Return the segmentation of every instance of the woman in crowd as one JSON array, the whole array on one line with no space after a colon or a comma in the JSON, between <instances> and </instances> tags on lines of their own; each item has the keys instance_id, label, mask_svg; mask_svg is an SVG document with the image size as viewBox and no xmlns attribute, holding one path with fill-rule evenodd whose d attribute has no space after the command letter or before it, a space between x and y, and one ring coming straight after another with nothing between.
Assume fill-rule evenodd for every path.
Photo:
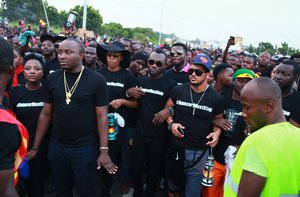
<instances>
[{"instance_id":1,"label":"woman in crowd","mask_svg":"<svg viewBox=\"0 0 300 197\"><path fill-rule=\"evenodd\" d=\"M43 74L43 69L45 62L42 55L37 53L27 52L24 57L24 77L26 82L25 85L20 85L13 87L9 93L10 101L13 107L13 110L16 115L17 119L26 127L29 133L29 145L28 149L38 151L37 157L29 161L29 175L28 179L24 179L26 192L29 197L40 197L44 196L44 182L45 174L47 163L47 153L49 137L44 140L39 150L32 147L39 115L43 107L45 98L45 90L41 82Z\"/></svg>"},{"instance_id":2,"label":"woman in crowd","mask_svg":"<svg viewBox=\"0 0 300 197\"><path fill-rule=\"evenodd\" d=\"M124 140L126 134L126 130L127 112L126 108L133 108L137 107L138 101L127 98L126 91L130 88L137 86L137 79L126 69L130 63L130 52L125 49L124 45L121 42L115 41L108 45L97 45L97 51L98 59L107 66L103 68L98 71L105 77L107 83L109 99L109 105L108 113L112 113L117 112L125 121L125 127L118 126L118 133L115 133L116 136L110 137L113 133L110 132L109 138L109 154L114 163L120 163L121 149L122 143L129 143ZM102 193L103 197L110 196L113 178L113 176L108 174L105 170L103 175L104 183L104 189ZM118 117L118 121L122 120Z\"/></svg>"}]
</instances>

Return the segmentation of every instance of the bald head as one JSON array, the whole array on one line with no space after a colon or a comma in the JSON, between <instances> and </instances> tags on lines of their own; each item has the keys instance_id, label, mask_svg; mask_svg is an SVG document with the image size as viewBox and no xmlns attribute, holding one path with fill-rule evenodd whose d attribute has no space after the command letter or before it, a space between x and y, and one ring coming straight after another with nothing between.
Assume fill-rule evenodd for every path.
<instances>
[{"instance_id":1,"label":"bald head","mask_svg":"<svg viewBox=\"0 0 300 197\"><path fill-rule=\"evenodd\" d=\"M241 96L249 96L253 98L257 99L257 101L273 100L274 102L279 103L280 103L281 106L282 99L281 90L277 84L271 79L267 77L262 77L252 80L245 85L241 93Z\"/></svg>"},{"instance_id":2,"label":"bald head","mask_svg":"<svg viewBox=\"0 0 300 197\"><path fill-rule=\"evenodd\" d=\"M243 108L242 115L245 120L246 124L252 128L252 132L269 124L271 124L286 121L283 114L282 105L282 100L281 91L279 87L272 79L265 77L261 77L252 80L246 84L242 90L241 95L241 101Z\"/></svg>"}]
</instances>

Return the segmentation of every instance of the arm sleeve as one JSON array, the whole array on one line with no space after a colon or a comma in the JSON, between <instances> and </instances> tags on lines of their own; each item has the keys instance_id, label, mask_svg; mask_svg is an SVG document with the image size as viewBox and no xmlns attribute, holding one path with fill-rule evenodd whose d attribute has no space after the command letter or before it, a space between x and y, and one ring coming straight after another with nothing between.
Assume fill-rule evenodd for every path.
<instances>
[{"instance_id":1,"label":"arm sleeve","mask_svg":"<svg viewBox=\"0 0 300 197\"><path fill-rule=\"evenodd\" d=\"M224 112L225 107L225 103L223 97L219 96L219 98L217 100L217 104L216 109L214 115L217 115Z\"/></svg>"},{"instance_id":2,"label":"arm sleeve","mask_svg":"<svg viewBox=\"0 0 300 197\"><path fill-rule=\"evenodd\" d=\"M183 86L177 86L174 88L173 89L170 93L170 98L175 105L176 103L176 102L180 94L180 88Z\"/></svg>"},{"instance_id":3,"label":"arm sleeve","mask_svg":"<svg viewBox=\"0 0 300 197\"><path fill-rule=\"evenodd\" d=\"M138 81L136 77L135 78L133 74L132 74L128 71L127 70L128 74L127 72L128 78L128 80L127 89L138 86Z\"/></svg>"},{"instance_id":4,"label":"arm sleeve","mask_svg":"<svg viewBox=\"0 0 300 197\"><path fill-rule=\"evenodd\" d=\"M53 98L51 90L51 82L53 82L53 78L52 76L54 75L48 75L48 76L43 84L45 87L45 102L48 103L53 103Z\"/></svg>"},{"instance_id":5,"label":"arm sleeve","mask_svg":"<svg viewBox=\"0 0 300 197\"><path fill-rule=\"evenodd\" d=\"M245 158L244 162L243 169L244 170L248 171L263 177L267 177L267 169L260 155L259 154L255 145L250 145L245 154Z\"/></svg>"},{"instance_id":6,"label":"arm sleeve","mask_svg":"<svg viewBox=\"0 0 300 197\"><path fill-rule=\"evenodd\" d=\"M108 105L108 91L105 79L104 78L102 75L98 74L95 85L94 85L96 93L95 104L95 106L99 107Z\"/></svg>"},{"instance_id":7,"label":"arm sleeve","mask_svg":"<svg viewBox=\"0 0 300 197\"><path fill-rule=\"evenodd\" d=\"M3 170L10 169L14 168L14 156L20 145L21 139L21 137L17 126L15 125L2 122L0 122L0 170Z\"/></svg>"},{"instance_id":8,"label":"arm sleeve","mask_svg":"<svg viewBox=\"0 0 300 197\"><path fill-rule=\"evenodd\" d=\"M290 119L294 120L296 123L300 124L300 105L298 105L295 110L291 115Z\"/></svg>"}]
</instances>

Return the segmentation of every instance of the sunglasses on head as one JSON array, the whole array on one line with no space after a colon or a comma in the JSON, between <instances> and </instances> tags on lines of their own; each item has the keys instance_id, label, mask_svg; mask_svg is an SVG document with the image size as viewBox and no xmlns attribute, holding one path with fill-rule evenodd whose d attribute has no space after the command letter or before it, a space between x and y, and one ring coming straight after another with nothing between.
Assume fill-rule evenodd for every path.
<instances>
[{"instance_id":1,"label":"sunglasses on head","mask_svg":"<svg viewBox=\"0 0 300 197\"><path fill-rule=\"evenodd\" d=\"M149 65L154 65L154 64L158 67L162 67L163 65L164 64L160 61L156 61L152 59L149 59L148 62Z\"/></svg>"},{"instance_id":2,"label":"sunglasses on head","mask_svg":"<svg viewBox=\"0 0 300 197\"><path fill-rule=\"evenodd\" d=\"M198 69L195 69L191 68L188 70L188 74L191 75L192 75L194 72L196 76L201 76L204 72Z\"/></svg>"},{"instance_id":3,"label":"sunglasses on head","mask_svg":"<svg viewBox=\"0 0 300 197\"><path fill-rule=\"evenodd\" d=\"M185 52L182 50L172 50L170 53L171 56L175 56L176 53L178 56L179 56L183 54Z\"/></svg>"}]
</instances>

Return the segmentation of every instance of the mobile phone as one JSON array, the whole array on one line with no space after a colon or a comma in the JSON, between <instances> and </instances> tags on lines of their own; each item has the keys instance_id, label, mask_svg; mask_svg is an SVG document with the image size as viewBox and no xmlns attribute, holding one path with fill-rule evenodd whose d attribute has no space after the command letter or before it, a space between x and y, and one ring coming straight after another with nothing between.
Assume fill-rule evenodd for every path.
<instances>
[{"instance_id":1,"label":"mobile phone","mask_svg":"<svg viewBox=\"0 0 300 197\"><path fill-rule=\"evenodd\" d=\"M230 40L233 40L235 44L236 40L235 42L235 37L234 36L230 36Z\"/></svg>"},{"instance_id":2,"label":"mobile phone","mask_svg":"<svg viewBox=\"0 0 300 197\"><path fill-rule=\"evenodd\" d=\"M76 12L72 11L70 11L67 19L64 26L67 28L70 28L74 26L75 25L78 14Z\"/></svg>"},{"instance_id":3,"label":"mobile phone","mask_svg":"<svg viewBox=\"0 0 300 197\"><path fill-rule=\"evenodd\" d=\"M183 135L184 135L184 132L182 128L180 127L178 127L179 132Z\"/></svg>"}]
</instances>

